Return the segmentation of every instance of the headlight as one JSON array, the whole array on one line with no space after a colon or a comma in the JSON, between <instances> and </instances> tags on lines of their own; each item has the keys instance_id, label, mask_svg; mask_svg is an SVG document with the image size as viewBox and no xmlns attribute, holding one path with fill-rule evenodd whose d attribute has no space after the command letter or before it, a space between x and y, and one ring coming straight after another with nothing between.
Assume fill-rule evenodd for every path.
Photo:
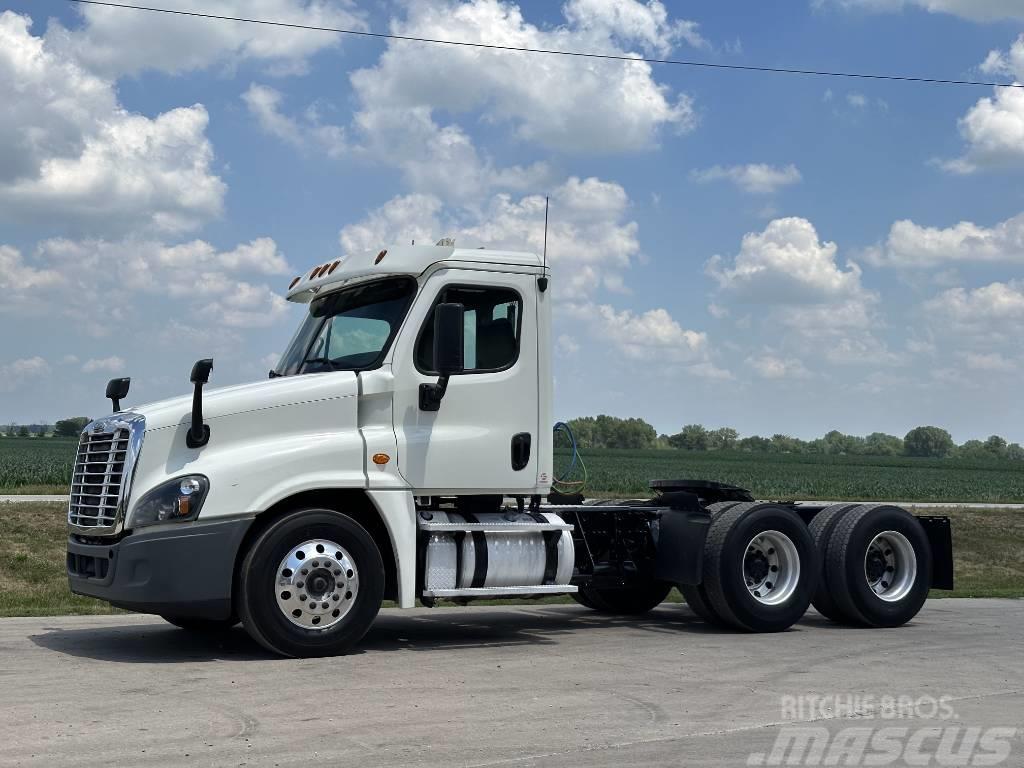
<instances>
[{"instance_id":1,"label":"headlight","mask_svg":"<svg viewBox=\"0 0 1024 768\"><path fill-rule=\"evenodd\" d=\"M200 474L173 479L159 486L142 497L131 514L131 527L137 528L160 523L190 521L196 519L209 489L209 480Z\"/></svg>"}]
</instances>

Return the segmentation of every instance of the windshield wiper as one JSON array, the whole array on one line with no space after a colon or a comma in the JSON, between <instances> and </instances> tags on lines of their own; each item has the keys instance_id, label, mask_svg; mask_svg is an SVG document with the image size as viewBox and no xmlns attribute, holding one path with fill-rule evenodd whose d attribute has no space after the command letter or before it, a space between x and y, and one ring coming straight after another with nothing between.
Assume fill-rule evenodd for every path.
<instances>
[{"instance_id":1,"label":"windshield wiper","mask_svg":"<svg viewBox=\"0 0 1024 768\"><path fill-rule=\"evenodd\" d=\"M308 358L303 361L303 366L310 364L314 364L325 365L329 367L331 371L337 370L337 369L334 363L330 358L322 357L317 357L313 358Z\"/></svg>"}]
</instances>

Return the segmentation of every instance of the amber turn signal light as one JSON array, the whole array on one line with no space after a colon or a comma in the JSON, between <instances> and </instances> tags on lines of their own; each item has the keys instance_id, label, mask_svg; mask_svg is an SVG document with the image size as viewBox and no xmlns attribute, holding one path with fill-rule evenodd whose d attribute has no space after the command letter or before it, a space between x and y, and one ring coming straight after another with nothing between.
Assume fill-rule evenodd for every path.
<instances>
[{"instance_id":1,"label":"amber turn signal light","mask_svg":"<svg viewBox=\"0 0 1024 768\"><path fill-rule=\"evenodd\" d=\"M390 460L390 456L385 453L377 453L372 456L372 460L376 465L381 466L386 465Z\"/></svg>"}]
</instances>

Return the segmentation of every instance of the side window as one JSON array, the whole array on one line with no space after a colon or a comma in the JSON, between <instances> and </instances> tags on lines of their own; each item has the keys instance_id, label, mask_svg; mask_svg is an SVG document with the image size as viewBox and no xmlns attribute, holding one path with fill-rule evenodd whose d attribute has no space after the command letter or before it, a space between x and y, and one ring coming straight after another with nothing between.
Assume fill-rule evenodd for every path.
<instances>
[{"instance_id":1,"label":"side window","mask_svg":"<svg viewBox=\"0 0 1024 768\"><path fill-rule=\"evenodd\" d=\"M522 299L516 291L510 289L463 286L451 286L442 291L436 303L461 303L465 310L464 351L465 373L502 370L514 364L518 356L522 309ZM416 345L415 364L422 373L433 373L434 312L432 309L426 320Z\"/></svg>"}]
</instances>

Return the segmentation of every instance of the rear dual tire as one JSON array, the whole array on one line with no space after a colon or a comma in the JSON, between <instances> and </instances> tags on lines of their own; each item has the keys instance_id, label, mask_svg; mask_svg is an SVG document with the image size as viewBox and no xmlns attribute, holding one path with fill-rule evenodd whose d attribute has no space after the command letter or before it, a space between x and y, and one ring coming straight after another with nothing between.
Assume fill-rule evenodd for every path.
<instances>
[{"instance_id":1,"label":"rear dual tire","mask_svg":"<svg viewBox=\"0 0 1024 768\"><path fill-rule=\"evenodd\" d=\"M686 603L697 616L706 622L717 627L729 626L715 611L711 606L708 599L704 583L695 585L681 585L680 590ZM743 502L722 502L710 505L707 509L713 519Z\"/></svg>"},{"instance_id":2,"label":"rear dual tire","mask_svg":"<svg viewBox=\"0 0 1024 768\"><path fill-rule=\"evenodd\" d=\"M703 610L710 610L718 622L746 631L757 632L776 632L786 630L802 617L810 604L818 583L819 569L813 541L806 525L793 511L773 504L741 503L722 511L713 518L706 540L703 569Z\"/></svg>"},{"instance_id":3,"label":"rear dual tire","mask_svg":"<svg viewBox=\"0 0 1024 768\"><path fill-rule=\"evenodd\" d=\"M921 523L904 509L888 505L861 505L846 508L833 514L833 519L823 521L819 528L828 531L823 547L819 545L820 556L824 567L822 583L814 599L815 608L828 618L840 623L882 628L901 626L916 616L927 598L932 578L932 560L930 544Z\"/></svg>"},{"instance_id":4,"label":"rear dual tire","mask_svg":"<svg viewBox=\"0 0 1024 768\"><path fill-rule=\"evenodd\" d=\"M672 585L665 582L651 581L642 584L619 589L602 589L580 588L578 592L570 594L576 602L600 613L615 615L643 615L662 603L671 591Z\"/></svg>"}]
</instances>

